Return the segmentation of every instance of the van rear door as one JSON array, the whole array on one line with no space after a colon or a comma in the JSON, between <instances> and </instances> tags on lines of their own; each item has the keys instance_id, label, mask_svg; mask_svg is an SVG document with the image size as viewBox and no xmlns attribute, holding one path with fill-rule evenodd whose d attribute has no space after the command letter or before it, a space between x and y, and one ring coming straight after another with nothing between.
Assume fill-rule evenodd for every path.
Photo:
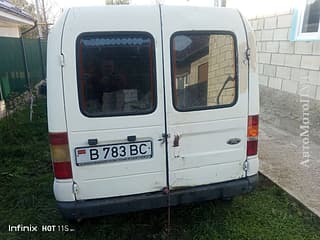
<instances>
[{"instance_id":1,"label":"van rear door","mask_svg":"<svg viewBox=\"0 0 320 240\"><path fill-rule=\"evenodd\" d=\"M164 42L164 64L166 83L168 132L170 136L168 145L169 181L172 188L202 185L238 179L246 175L243 166L246 159L246 138L248 111L248 65L245 57L246 45L246 37L243 25L238 12L227 9L201 8L184 8L184 13L180 14L179 7L161 6L162 23Z\"/></svg>"},{"instance_id":2,"label":"van rear door","mask_svg":"<svg viewBox=\"0 0 320 240\"><path fill-rule=\"evenodd\" d=\"M159 28L160 24L159 8L155 6L138 7L119 7L75 9L71 9L65 22L63 33L61 51L64 61L62 70L64 87L65 109L60 110L66 112L69 145L72 162L73 180L76 185L76 200L92 199L159 191L167 185L166 178L165 144L162 143L162 136L165 131L164 118L161 40Z\"/></svg>"}]
</instances>

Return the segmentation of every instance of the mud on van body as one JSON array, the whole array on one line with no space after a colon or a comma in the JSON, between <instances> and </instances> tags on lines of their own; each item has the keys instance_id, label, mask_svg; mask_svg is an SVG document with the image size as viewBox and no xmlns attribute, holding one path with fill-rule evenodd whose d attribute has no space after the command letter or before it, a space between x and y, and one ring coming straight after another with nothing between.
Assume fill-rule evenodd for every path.
<instances>
[{"instance_id":1,"label":"mud on van body","mask_svg":"<svg viewBox=\"0 0 320 240\"><path fill-rule=\"evenodd\" d=\"M75 8L66 11L49 34L47 67L48 111L49 134L54 173L54 194L60 210L66 218L75 219L168 206L168 195L171 205L222 198L228 198L253 190L257 182L258 164L257 151L259 100L253 32L237 10L222 8L155 6L119 6Z\"/></svg>"}]
</instances>

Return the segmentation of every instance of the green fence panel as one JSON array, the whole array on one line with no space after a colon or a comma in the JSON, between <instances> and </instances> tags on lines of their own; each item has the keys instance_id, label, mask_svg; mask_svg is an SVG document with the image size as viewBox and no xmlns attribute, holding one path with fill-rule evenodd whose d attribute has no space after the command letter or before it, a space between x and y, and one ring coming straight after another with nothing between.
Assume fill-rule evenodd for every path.
<instances>
[{"instance_id":1,"label":"green fence panel","mask_svg":"<svg viewBox=\"0 0 320 240\"><path fill-rule=\"evenodd\" d=\"M0 81L0 86L2 90L3 97L6 98L7 98L10 93L11 90L10 89L9 79L8 76L1 76Z\"/></svg>"},{"instance_id":2,"label":"green fence panel","mask_svg":"<svg viewBox=\"0 0 320 240\"><path fill-rule=\"evenodd\" d=\"M0 37L0 77L3 95L5 99L11 92L16 91L21 92L21 86L23 86L27 83L25 77L21 78L20 74L16 74L21 72L23 73L25 72L24 68L23 57L21 49L21 43L19 38Z\"/></svg>"},{"instance_id":3,"label":"green fence panel","mask_svg":"<svg viewBox=\"0 0 320 240\"><path fill-rule=\"evenodd\" d=\"M6 99L12 92L16 92L21 93L28 89L28 82L26 76L26 67L28 70L28 74L32 87L41 80L45 79L46 65L46 40L32 39L23 39L25 49L26 65L24 59L22 43L20 38L0 37L0 85L4 99Z\"/></svg>"},{"instance_id":4,"label":"green fence panel","mask_svg":"<svg viewBox=\"0 0 320 240\"><path fill-rule=\"evenodd\" d=\"M38 40L30 39L24 39L25 50L26 52L27 66L29 74L29 77L32 85L34 85L43 79L42 66L42 60L40 48Z\"/></svg>"}]
</instances>

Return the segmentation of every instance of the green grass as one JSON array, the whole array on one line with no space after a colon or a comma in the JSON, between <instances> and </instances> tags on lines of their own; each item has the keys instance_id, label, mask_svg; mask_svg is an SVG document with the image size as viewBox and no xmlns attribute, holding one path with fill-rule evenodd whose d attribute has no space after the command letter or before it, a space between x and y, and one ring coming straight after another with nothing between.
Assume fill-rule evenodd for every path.
<instances>
[{"instance_id":1,"label":"green grass","mask_svg":"<svg viewBox=\"0 0 320 240\"><path fill-rule=\"evenodd\" d=\"M86 220L80 223L70 223L63 219L56 208L52 187L53 178L47 138L46 107L44 99L38 99L35 108L34 121L30 123L28 119L28 108L14 114L8 118L0 120L0 236L0 240L15 239L167 239L167 208ZM320 220L266 178L261 177L258 189L253 193L237 197L231 202L211 201L211 202L171 208L170 239L237 239L264 239L305 240L320 239ZM72 232L42 232L32 233L8 231L8 224L13 225L22 224L27 225L31 224L36 225L40 228L42 224L67 225L76 230Z\"/></svg>"}]
</instances>

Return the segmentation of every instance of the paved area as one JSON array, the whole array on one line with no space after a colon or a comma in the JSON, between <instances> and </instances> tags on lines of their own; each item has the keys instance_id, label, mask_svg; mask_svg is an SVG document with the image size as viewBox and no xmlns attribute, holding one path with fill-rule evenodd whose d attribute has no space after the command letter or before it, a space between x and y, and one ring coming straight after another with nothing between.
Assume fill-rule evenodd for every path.
<instances>
[{"instance_id":1,"label":"paved area","mask_svg":"<svg viewBox=\"0 0 320 240\"><path fill-rule=\"evenodd\" d=\"M308 208L320 217L320 146L312 142L308 143L305 138L305 145L303 142L303 137L293 135L287 132L280 130L262 121L260 124L259 145L260 171L281 187L291 195L301 202ZM305 157L310 154L309 159Z\"/></svg>"}]
</instances>

